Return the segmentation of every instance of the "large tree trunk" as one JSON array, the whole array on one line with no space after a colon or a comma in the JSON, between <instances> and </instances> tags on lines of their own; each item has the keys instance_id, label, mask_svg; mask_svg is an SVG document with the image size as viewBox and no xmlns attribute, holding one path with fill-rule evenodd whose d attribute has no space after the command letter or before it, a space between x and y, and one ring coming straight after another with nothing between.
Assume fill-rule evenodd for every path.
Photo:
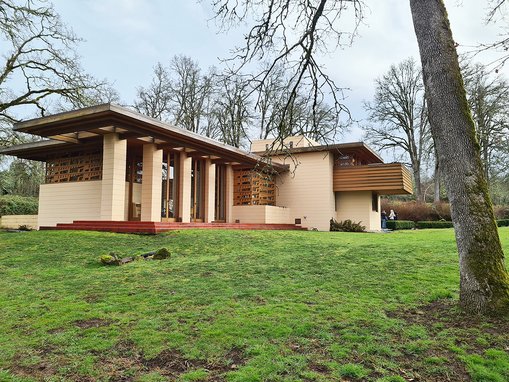
<instances>
[{"instance_id":1,"label":"large tree trunk","mask_svg":"<svg viewBox=\"0 0 509 382\"><path fill-rule=\"evenodd\" d=\"M420 170L420 166L414 165L413 166L413 172L415 188L415 196L417 201L420 202L424 202L424 196L422 191L422 187Z\"/></svg>"},{"instance_id":2,"label":"large tree trunk","mask_svg":"<svg viewBox=\"0 0 509 382\"><path fill-rule=\"evenodd\" d=\"M445 7L442 0L410 0L412 15L421 58L426 95L429 105L429 115L432 132L436 145L442 173L451 205L452 218L454 223L460 266L460 304L468 312L485 314L502 314L509 311L509 278L504 263L504 256L499 239L497 227L480 156L480 149L476 138L474 125L467 102L456 51Z\"/></svg>"}]
</instances>

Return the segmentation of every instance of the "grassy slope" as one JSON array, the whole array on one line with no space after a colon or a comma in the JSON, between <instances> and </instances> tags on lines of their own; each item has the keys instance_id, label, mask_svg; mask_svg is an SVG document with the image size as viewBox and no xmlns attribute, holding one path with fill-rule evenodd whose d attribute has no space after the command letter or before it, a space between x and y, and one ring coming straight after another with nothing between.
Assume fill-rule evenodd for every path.
<instances>
[{"instance_id":1,"label":"grassy slope","mask_svg":"<svg viewBox=\"0 0 509 382\"><path fill-rule=\"evenodd\" d=\"M464 380L466 370L474 381L505 381L509 379L509 333L497 326L505 323L469 322L459 326L454 323L461 317L443 299L456 299L459 281L456 250L451 229L385 234L356 234L309 232L218 231L188 231L156 236L141 236L86 232L54 232L0 233L0 377L1 381L60 380L164 381L168 380L289 381L369 380L400 381L411 378L423 381ZM97 260L100 255L113 251L128 255L143 253L163 246L168 247L173 254L171 260L134 262L121 267L102 267ZM509 228L500 230L506 253L509 249ZM423 309L418 306L438 300L441 305ZM432 316L432 309L438 309L433 320L419 318Z\"/></svg>"}]
</instances>

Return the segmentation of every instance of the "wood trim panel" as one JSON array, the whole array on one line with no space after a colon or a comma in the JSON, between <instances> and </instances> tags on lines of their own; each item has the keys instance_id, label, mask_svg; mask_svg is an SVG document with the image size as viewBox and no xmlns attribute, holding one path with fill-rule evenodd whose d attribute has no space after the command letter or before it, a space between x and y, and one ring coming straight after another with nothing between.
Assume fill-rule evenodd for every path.
<instances>
[{"instance_id":1,"label":"wood trim panel","mask_svg":"<svg viewBox=\"0 0 509 382\"><path fill-rule=\"evenodd\" d=\"M89 151L73 152L60 156L48 159L46 165L46 183L56 183L80 181L101 180L102 178L102 165L103 157L102 150L98 149L97 150Z\"/></svg>"},{"instance_id":2,"label":"wood trim panel","mask_svg":"<svg viewBox=\"0 0 509 382\"><path fill-rule=\"evenodd\" d=\"M233 205L237 206L242 205L275 205L275 182L273 177L268 174L262 174L251 169L238 169L234 171L234 201Z\"/></svg>"},{"instance_id":3,"label":"wood trim panel","mask_svg":"<svg viewBox=\"0 0 509 382\"><path fill-rule=\"evenodd\" d=\"M333 171L333 191L375 191L381 194L412 194L413 187L411 174L405 166L399 163L392 163L390 164L382 164L359 166L355 166L335 167Z\"/></svg>"}]
</instances>

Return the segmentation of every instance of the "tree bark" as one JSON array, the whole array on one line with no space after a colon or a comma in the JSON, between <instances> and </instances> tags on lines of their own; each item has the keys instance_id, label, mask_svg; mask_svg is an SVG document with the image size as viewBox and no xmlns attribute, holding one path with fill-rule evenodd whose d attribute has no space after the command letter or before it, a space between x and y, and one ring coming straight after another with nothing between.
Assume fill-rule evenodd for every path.
<instances>
[{"instance_id":1,"label":"tree bark","mask_svg":"<svg viewBox=\"0 0 509 382\"><path fill-rule=\"evenodd\" d=\"M480 157L480 149L476 137L474 124L467 102L464 86L459 67L457 54L444 3L440 0L410 0L413 21L421 58L426 95L428 101L430 122L449 199L459 255L460 275L460 304L468 313L497 315L509 312L509 277L505 268L504 259L487 184Z\"/></svg>"}]
</instances>

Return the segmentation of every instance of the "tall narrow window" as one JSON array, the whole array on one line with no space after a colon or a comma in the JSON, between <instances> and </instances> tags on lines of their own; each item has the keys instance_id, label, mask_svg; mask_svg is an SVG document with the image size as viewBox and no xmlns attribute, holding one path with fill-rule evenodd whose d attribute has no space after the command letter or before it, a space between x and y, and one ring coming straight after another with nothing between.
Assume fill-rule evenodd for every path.
<instances>
[{"instance_id":1,"label":"tall narrow window","mask_svg":"<svg viewBox=\"0 0 509 382\"><path fill-rule=\"evenodd\" d=\"M378 212L379 209L378 208L379 195L375 192L373 192L372 195L372 211L377 212Z\"/></svg>"}]
</instances>

